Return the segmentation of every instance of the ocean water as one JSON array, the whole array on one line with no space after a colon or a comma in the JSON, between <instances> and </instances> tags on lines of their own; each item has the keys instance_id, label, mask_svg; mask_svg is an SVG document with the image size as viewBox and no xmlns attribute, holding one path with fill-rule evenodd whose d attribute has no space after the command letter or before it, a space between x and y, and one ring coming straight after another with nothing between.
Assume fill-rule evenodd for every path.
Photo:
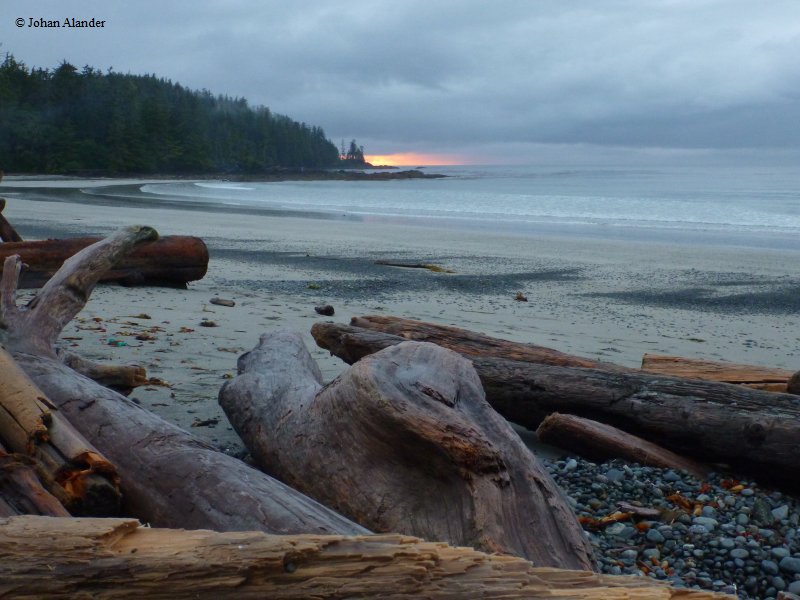
<instances>
[{"instance_id":1,"label":"ocean water","mask_svg":"<svg viewBox=\"0 0 800 600\"><path fill-rule=\"evenodd\" d=\"M785 167L686 167L629 169L621 168L470 167L429 167L426 171L447 174L448 178L365 182L325 181L256 183L218 181L147 184L141 187L142 196L184 202L288 213L303 216L353 219L415 225L505 232L518 235L545 235L593 237L679 243L740 245L800 251L800 169Z\"/></svg>"}]
</instances>

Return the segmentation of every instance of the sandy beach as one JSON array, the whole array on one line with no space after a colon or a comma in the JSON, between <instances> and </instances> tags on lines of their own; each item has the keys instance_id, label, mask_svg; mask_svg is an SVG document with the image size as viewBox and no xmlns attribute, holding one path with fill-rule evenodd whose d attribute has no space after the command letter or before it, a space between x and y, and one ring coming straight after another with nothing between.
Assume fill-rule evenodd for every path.
<instances>
[{"instance_id":1,"label":"sandy beach","mask_svg":"<svg viewBox=\"0 0 800 600\"><path fill-rule=\"evenodd\" d=\"M347 322L353 315L390 314L457 326L629 366L638 366L644 353L661 353L797 369L797 316L800 305L800 263L797 251L724 246L647 243L569 236L524 236L352 219L320 218L252 211L211 210L201 205L174 206L157 200L129 205L90 201L76 189L142 182L5 179L0 186L0 195L9 201L4 213L25 239L106 234L122 225L139 224L153 225L162 235L196 235L204 239L212 255L207 276L183 290L149 287L98 286L84 311L65 329L61 343L91 358L146 366L149 375L165 383L136 389L132 395L138 403L230 452L239 453L243 449L217 404L218 387L236 371L236 357L254 346L261 333L278 327L300 330L327 380L332 380L346 365L315 346L308 329L320 319ZM379 259L436 263L453 274L375 265ZM335 306L335 317L321 317L313 309L322 303ZM210 304L213 296L234 300L234 308ZM518 290L528 298L527 303L514 300Z\"/></svg>"}]
</instances>

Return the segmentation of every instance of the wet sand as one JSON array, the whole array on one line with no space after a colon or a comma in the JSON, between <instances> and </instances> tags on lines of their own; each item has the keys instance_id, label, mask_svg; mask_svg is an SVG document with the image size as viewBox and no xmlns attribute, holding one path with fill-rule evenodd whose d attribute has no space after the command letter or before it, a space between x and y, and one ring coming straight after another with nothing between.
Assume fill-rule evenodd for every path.
<instances>
[{"instance_id":1,"label":"wet sand","mask_svg":"<svg viewBox=\"0 0 800 600\"><path fill-rule=\"evenodd\" d=\"M98 286L84 311L64 331L61 343L91 358L144 365L150 375L166 383L136 389L131 396L144 406L233 453L242 449L216 402L217 393L224 380L235 373L237 355L253 347L261 333L277 327L301 330L327 381L347 366L314 345L308 330L317 319L347 322L353 315L390 314L454 325L509 339L549 346L566 352L637 367L644 353L662 353L796 369L799 361L800 263L797 251L713 245L641 243L574 236L521 236L348 219L299 217L290 213L211 211L204 205L175 206L158 197L128 205L89 198L78 191L88 182L21 182L8 177L0 186L0 196L9 199L4 213L25 239L110 233L117 227L138 223L154 226L162 235L198 235L207 242L211 257L208 275L185 290ZM375 265L381 259L439 264L453 274ZM334 317L319 317L313 306L330 303L337 310ZM235 300L234 308L210 304L212 296ZM121 185L117 182L101 181L91 185ZM520 290L529 302L514 300Z\"/></svg>"}]
</instances>

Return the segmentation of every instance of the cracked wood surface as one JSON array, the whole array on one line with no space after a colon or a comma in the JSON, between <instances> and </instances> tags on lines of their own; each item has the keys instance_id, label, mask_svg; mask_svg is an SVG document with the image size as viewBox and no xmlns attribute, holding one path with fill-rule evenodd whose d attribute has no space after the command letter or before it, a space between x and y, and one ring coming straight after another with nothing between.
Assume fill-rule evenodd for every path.
<instances>
[{"instance_id":1,"label":"cracked wood surface","mask_svg":"<svg viewBox=\"0 0 800 600\"><path fill-rule=\"evenodd\" d=\"M363 359L323 389L320 372L297 332L277 331L262 335L256 348L239 358L239 375L221 388L219 402L261 468L376 532L392 531L526 557L538 565L594 569L593 554L575 517L544 467L528 450L507 422L487 404L478 377L468 360L458 354L429 343L405 342Z\"/></svg>"},{"instance_id":2,"label":"cracked wood surface","mask_svg":"<svg viewBox=\"0 0 800 600\"><path fill-rule=\"evenodd\" d=\"M352 537L307 535L275 536L257 532L221 533L201 530L185 531L141 527L136 521L121 519L62 519L42 517L15 517L0 520L0 546L3 556L0 566L0 595L4 598L90 598L98 600L145 598L170 600L209 599L333 600L347 597L389 600L482 598L501 599L569 598L576 600L713 600L733 597L710 592L672 588L648 578L598 575L592 572L537 568L521 558L493 555L396 534Z\"/></svg>"}]
</instances>

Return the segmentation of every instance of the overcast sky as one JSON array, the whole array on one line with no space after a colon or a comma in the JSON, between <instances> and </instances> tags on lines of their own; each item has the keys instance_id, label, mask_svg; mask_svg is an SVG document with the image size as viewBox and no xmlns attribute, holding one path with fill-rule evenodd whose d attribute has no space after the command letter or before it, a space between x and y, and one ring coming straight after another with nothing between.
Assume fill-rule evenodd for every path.
<instances>
[{"instance_id":1,"label":"overcast sky","mask_svg":"<svg viewBox=\"0 0 800 600\"><path fill-rule=\"evenodd\" d=\"M301 2L262 0L134 0L0 0L2 50L31 66L55 67L61 61L138 74L153 73L194 88L241 97L310 124L322 126L332 140L356 138L370 155L406 152L434 153L475 162L525 162L551 156L600 151L612 156L632 149L650 155L699 155L718 148L730 154L800 150L800 0L675 0L522 0L518 1L372 0ZM103 30L37 29L27 27L29 17L62 20L66 17L106 20ZM25 27L17 28L16 18L25 18Z\"/></svg>"}]
</instances>

